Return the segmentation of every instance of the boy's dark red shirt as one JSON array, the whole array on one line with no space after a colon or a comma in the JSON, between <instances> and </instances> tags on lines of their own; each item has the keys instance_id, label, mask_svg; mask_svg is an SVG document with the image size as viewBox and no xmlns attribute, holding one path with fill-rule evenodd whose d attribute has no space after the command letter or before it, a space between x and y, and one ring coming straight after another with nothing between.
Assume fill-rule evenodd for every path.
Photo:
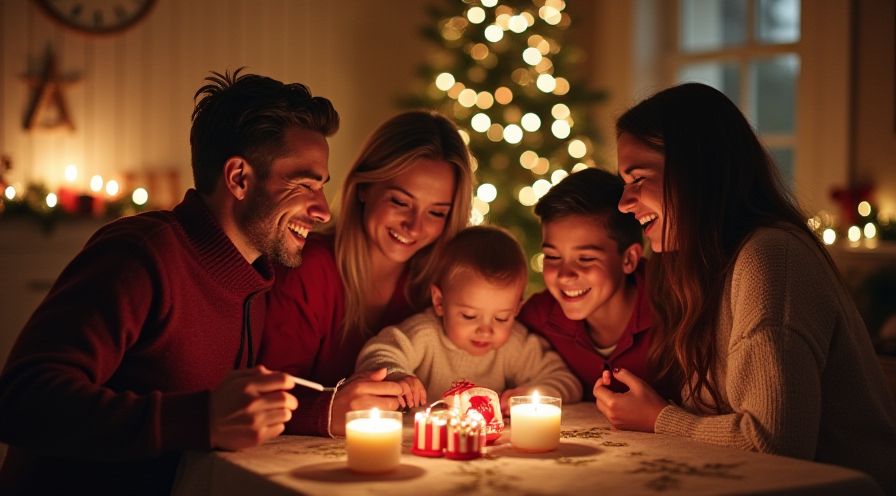
<instances>
[{"instance_id":1,"label":"boy's dark red shirt","mask_svg":"<svg viewBox=\"0 0 896 496\"><path fill-rule=\"evenodd\" d=\"M583 320L575 321L566 317L556 299L546 290L532 296L524 305L518 318L530 331L535 332L547 339L582 383L586 401L593 398L593 386L604 370L612 370L616 368L625 368L658 388L653 379L653 369L647 358L652 336L651 328L653 319L649 301L644 289L644 265L643 260L634 274L637 291L636 301L632 315L613 353L607 359L598 353ZM614 379L611 389L621 393L628 389ZM672 392L660 390L660 394L666 397Z\"/></svg>"}]
</instances>

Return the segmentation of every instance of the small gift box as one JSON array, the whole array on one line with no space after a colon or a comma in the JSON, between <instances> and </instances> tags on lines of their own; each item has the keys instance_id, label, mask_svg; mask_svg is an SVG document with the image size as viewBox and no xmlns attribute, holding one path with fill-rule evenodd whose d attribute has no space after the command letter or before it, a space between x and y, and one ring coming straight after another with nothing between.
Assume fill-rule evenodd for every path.
<instances>
[{"instance_id":1,"label":"small gift box","mask_svg":"<svg viewBox=\"0 0 896 496\"><path fill-rule=\"evenodd\" d=\"M415 416L414 435L412 449L412 453L419 456L430 457L442 457L447 444L447 426L452 416L453 412L446 410L433 410L434 404L422 412L418 412Z\"/></svg>"},{"instance_id":2,"label":"small gift box","mask_svg":"<svg viewBox=\"0 0 896 496\"><path fill-rule=\"evenodd\" d=\"M496 392L488 388L478 387L467 381L455 381L449 390L443 393L443 400L452 397L453 406L460 412L461 416L466 416L472 412L476 412L480 415L485 428L487 442L493 442L499 438L504 428L504 424L500 404L500 398Z\"/></svg>"},{"instance_id":3,"label":"small gift box","mask_svg":"<svg viewBox=\"0 0 896 496\"><path fill-rule=\"evenodd\" d=\"M447 428L447 444L445 454L445 458L456 460L468 460L481 457L486 443L486 433L485 424L479 415L469 415L463 418L457 417L450 419Z\"/></svg>"}]
</instances>

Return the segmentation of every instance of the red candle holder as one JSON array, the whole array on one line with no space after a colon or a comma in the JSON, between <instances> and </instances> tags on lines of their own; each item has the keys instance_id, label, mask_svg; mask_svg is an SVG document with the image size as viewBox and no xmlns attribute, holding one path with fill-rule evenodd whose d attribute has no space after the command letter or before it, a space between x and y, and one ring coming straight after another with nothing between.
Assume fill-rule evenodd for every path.
<instances>
[{"instance_id":1,"label":"red candle holder","mask_svg":"<svg viewBox=\"0 0 896 496\"><path fill-rule=\"evenodd\" d=\"M462 418L454 418L448 423L447 430L447 444L445 454L446 458L454 460L469 460L481 457L485 447L486 441L486 432L485 423L481 419L474 416L469 416Z\"/></svg>"}]
</instances>

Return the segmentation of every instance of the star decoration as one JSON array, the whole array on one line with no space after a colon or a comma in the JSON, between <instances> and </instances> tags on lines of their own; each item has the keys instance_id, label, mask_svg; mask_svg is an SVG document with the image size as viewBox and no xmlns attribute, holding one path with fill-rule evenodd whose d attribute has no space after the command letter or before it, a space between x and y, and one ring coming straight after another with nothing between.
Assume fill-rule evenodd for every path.
<instances>
[{"instance_id":1,"label":"star decoration","mask_svg":"<svg viewBox=\"0 0 896 496\"><path fill-rule=\"evenodd\" d=\"M27 109L23 122L23 128L30 131L37 128L48 129L64 128L73 131L74 125L70 115L63 91L64 87L80 79L77 75L70 74L64 75L59 73L56 57L52 50L48 48L43 67L38 75L24 75L23 79L33 91L32 97ZM55 111L48 115L44 116L48 111Z\"/></svg>"}]
</instances>

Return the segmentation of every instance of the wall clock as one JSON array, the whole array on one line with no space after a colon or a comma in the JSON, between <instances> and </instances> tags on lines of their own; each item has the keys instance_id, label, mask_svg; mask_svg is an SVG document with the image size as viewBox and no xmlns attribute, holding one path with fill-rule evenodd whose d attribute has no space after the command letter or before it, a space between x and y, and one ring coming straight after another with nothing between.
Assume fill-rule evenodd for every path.
<instances>
[{"instance_id":1,"label":"wall clock","mask_svg":"<svg viewBox=\"0 0 896 496\"><path fill-rule=\"evenodd\" d=\"M121 32L129 28L147 16L157 0L34 0L41 9L50 17L68 28L87 34L109 34Z\"/></svg>"}]
</instances>

